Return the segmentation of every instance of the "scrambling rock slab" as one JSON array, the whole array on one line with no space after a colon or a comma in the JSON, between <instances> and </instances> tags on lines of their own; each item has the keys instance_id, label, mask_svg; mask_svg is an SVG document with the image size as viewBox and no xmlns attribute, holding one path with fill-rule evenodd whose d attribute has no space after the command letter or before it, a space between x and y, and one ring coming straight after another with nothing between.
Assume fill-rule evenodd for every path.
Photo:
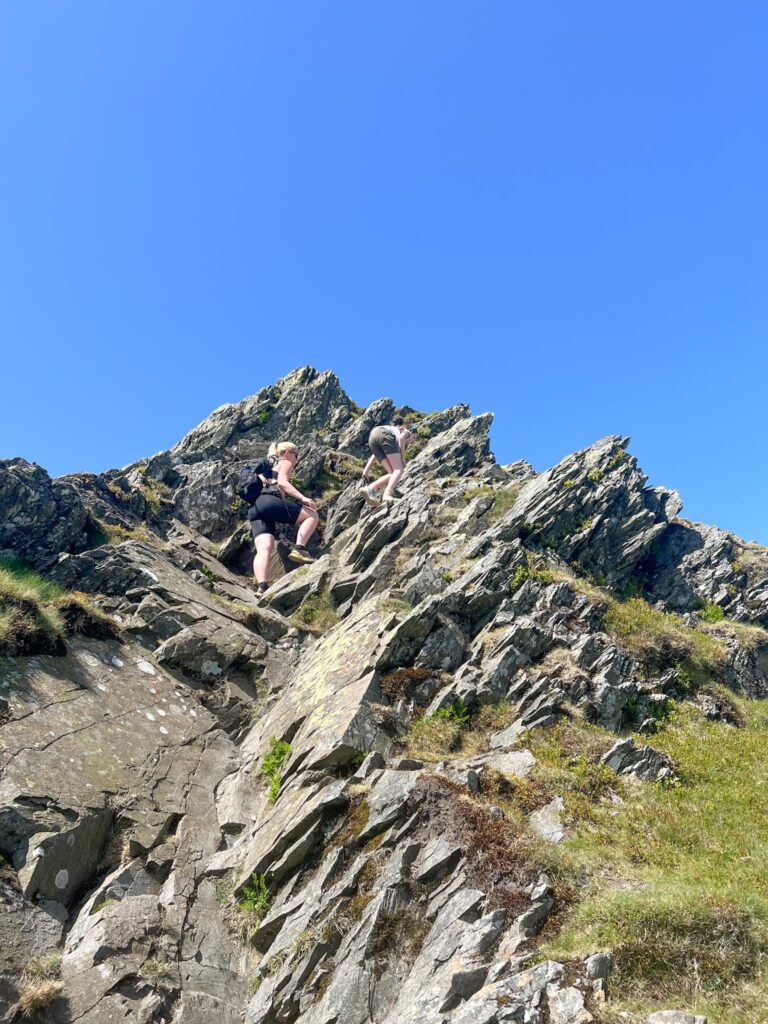
<instances>
[{"instance_id":1,"label":"scrambling rock slab","mask_svg":"<svg viewBox=\"0 0 768 1024\"><path fill-rule=\"evenodd\" d=\"M348 762L359 752L389 747L389 741L370 709L371 703L381 703L386 700L379 687L374 668L387 615L380 600L374 597L362 604L352 616L335 627L309 650L286 686L280 699L245 741L245 749L259 754L266 750L270 737L291 740L292 752L284 773L288 776L301 765L303 770Z\"/></svg>"},{"instance_id":2,"label":"scrambling rock slab","mask_svg":"<svg viewBox=\"0 0 768 1024\"><path fill-rule=\"evenodd\" d=\"M214 721L187 688L152 664L140 648L115 642L81 641L73 643L67 658L7 659L0 669L1 690L14 715L0 733L3 776L0 785L1 851L16 867L24 894L69 905L99 863L113 817L112 796L130 790L138 770L162 747L181 747L211 728Z\"/></svg>"}]
</instances>

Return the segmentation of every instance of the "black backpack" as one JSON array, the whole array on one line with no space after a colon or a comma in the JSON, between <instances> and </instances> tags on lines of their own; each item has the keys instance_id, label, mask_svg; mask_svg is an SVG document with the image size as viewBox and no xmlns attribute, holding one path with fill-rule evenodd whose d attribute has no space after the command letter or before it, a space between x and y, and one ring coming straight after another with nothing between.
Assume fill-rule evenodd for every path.
<instances>
[{"instance_id":1,"label":"black backpack","mask_svg":"<svg viewBox=\"0 0 768 1024\"><path fill-rule=\"evenodd\" d=\"M247 464L240 472L237 484L237 493L241 499L250 505L254 504L261 494L264 486L260 476L271 478L274 472L272 464L265 460L253 466Z\"/></svg>"}]
</instances>

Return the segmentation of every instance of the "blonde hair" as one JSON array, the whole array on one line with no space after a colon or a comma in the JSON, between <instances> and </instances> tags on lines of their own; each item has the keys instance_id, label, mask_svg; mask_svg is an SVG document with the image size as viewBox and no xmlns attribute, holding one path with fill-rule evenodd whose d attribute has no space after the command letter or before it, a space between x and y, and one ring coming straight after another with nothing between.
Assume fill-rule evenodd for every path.
<instances>
[{"instance_id":1,"label":"blonde hair","mask_svg":"<svg viewBox=\"0 0 768 1024\"><path fill-rule=\"evenodd\" d=\"M271 459L280 458L285 454L289 452L294 454L298 454L298 447L290 441L283 441L285 442L272 443L269 448L267 455L267 457Z\"/></svg>"}]
</instances>

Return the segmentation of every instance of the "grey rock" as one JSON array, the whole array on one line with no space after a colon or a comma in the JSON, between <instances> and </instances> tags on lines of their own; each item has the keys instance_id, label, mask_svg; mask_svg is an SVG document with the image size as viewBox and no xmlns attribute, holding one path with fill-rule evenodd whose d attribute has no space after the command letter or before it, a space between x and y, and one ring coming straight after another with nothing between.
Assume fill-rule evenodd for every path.
<instances>
[{"instance_id":1,"label":"grey rock","mask_svg":"<svg viewBox=\"0 0 768 1024\"><path fill-rule=\"evenodd\" d=\"M580 1024L594 1020L592 1014L586 1009L583 994L576 988L572 986L562 988L552 985L547 988L549 1014L551 1024Z\"/></svg>"},{"instance_id":2,"label":"grey rock","mask_svg":"<svg viewBox=\"0 0 768 1024\"><path fill-rule=\"evenodd\" d=\"M586 977L591 980L606 980L609 974L611 965L611 957L609 953L603 952L598 952L593 954L584 961L584 968Z\"/></svg>"},{"instance_id":3,"label":"grey rock","mask_svg":"<svg viewBox=\"0 0 768 1024\"><path fill-rule=\"evenodd\" d=\"M87 513L74 487L65 480L52 480L41 467L18 458L0 460L0 553L11 554L28 562L36 568L44 570L49 568L60 554L83 550L88 544Z\"/></svg>"},{"instance_id":4,"label":"grey rock","mask_svg":"<svg viewBox=\"0 0 768 1024\"><path fill-rule=\"evenodd\" d=\"M543 838L555 843L560 843L565 836L565 828L561 819L561 814L564 809L564 802L562 797L554 797L549 803L539 810L532 812L529 818L530 823L535 832Z\"/></svg>"},{"instance_id":5,"label":"grey rock","mask_svg":"<svg viewBox=\"0 0 768 1024\"><path fill-rule=\"evenodd\" d=\"M566 458L557 466L524 485L514 505L499 524L498 535L503 539L513 539L522 530L529 531L542 543L554 548L566 563L578 563L583 572L604 578L610 586L622 586L654 542L682 507L676 492L645 486L647 478L640 472L633 457L626 454L628 438L611 435L587 449Z\"/></svg>"},{"instance_id":6,"label":"grey rock","mask_svg":"<svg viewBox=\"0 0 768 1024\"><path fill-rule=\"evenodd\" d=\"M479 756L472 761L471 766L482 776L483 769L490 768L503 774L521 778L527 777L535 766L537 762L533 754L527 749L507 751L495 751Z\"/></svg>"},{"instance_id":7,"label":"grey rock","mask_svg":"<svg viewBox=\"0 0 768 1024\"><path fill-rule=\"evenodd\" d=\"M429 842L422 851L413 869L413 876L417 881L422 883L433 882L451 872L457 865L462 855L462 850L460 846L450 843L444 837L437 837Z\"/></svg>"},{"instance_id":8,"label":"grey rock","mask_svg":"<svg viewBox=\"0 0 768 1024\"><path fill-rule=\"evenodd\" d=\"M635 778L656 782L675 778L674 765L668 757L648 746L637 748L631 738L619 740L602 756L601 761L619 774L631 776Z\"/></svg>"},{"instance_id":9,"label":"grey rock","mask_svg":"<svg viewBox=\"0 0 768 1024\"><path fill-rule=\"evenodd\" d=\"M377 835L396 822L399 818L404 817L409 797L419 779L416 773L393 770L384 770L376 782L368 799L369 813L367 824L358 837L362 843Z\"/></svg>"}]
</instances>

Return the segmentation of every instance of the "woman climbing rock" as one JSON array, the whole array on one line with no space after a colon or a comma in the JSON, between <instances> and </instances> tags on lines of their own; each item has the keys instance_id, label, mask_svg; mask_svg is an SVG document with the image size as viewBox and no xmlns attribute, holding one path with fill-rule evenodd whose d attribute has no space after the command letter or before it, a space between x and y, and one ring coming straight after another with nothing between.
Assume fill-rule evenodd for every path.
<instances>
[{"instance_id":1,"label":"woman climbing rock","mask_svg":"<svg viewBox=\"0 0 768 1024\"><path fill-rule=\"evenodd\" d=\"M287 557L295 562L308 563L315 561L306 546L318 524L318 512L315 502L304 495L289 481L298 461L298 447L294 444L287 441L271 445L266 460L254 469L246 467L244 474L249 471L252 477L259 477L254 486L258 494L248 513L255 550L254 571L259 594L264 594L268 587L270 559L276 543L276 523L298 525L297 542ZM247 495L249 488L241 483L240 494Z\"/></svg>"},{"instance_id":2,"label":"woman climbing rock","mask_svg":"<svg viewBox=\"0 0 768 1024\"><path fill-rule=\"evenodd\" d=\"M405 468L405 454L409 445L417 439L414 428L391 425L383 425L374 428L369 435L369 444L372 454L364 468L361 480L362 495L367 504L377 508L381 503L395 501L395 490ZM386 473L372 482L368 482L371 468L377 460L383 467ZM381 497L375 492L384 487L384 492Z\"/></svg>"}]
</instances>

